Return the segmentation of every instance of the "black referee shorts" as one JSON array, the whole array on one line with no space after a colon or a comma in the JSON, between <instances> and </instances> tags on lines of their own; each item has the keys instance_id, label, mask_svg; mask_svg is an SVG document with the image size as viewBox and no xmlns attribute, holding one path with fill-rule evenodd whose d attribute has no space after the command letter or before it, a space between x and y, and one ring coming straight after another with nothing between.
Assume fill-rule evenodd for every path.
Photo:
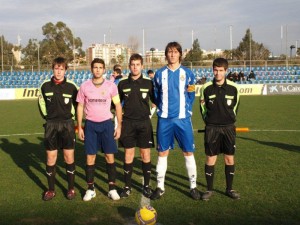
<instances>
[{"instance_id":1,"label":"black referee shorts","mask_svg":"<svg viewBox=\"0 0 300 225\"><path fill-rule=\"evenodd\" d=\"M69 120L65 121L48 121L45 125L44 145L47 151L48 150L69 149L74 149L75 147L75 138L76 138L74 126L74 121L72 120Z\"/></svg>"},{"instance_id":2,"label":"black referee shorts","mask_svg":"<svg viewBox=\"0 0 300 225\"><path fill-rule=\"evenodd\" d=\"M215 126L207 125L205 128L205 134L204 138L205 146L205 151L206 155L210 156L214 156L219 154L222 153L228 155L234 155L235 153L235 146L236 132L235 127L234 125L222 126Z\"/></svg>"},{"instance_id":3,"label":"black referee shorts","mask_svg":"<svg viewBox=\"0 0 300 225\"><path fill-rule=\"evenodd\" d=\"M153 129L152 126L150 118L142 121L136 121L123 119L122 124L121 136L119 140L119 147L128 148L138 147L141 148L150 148L154 147Z\"/></svg>"}]
</instances>

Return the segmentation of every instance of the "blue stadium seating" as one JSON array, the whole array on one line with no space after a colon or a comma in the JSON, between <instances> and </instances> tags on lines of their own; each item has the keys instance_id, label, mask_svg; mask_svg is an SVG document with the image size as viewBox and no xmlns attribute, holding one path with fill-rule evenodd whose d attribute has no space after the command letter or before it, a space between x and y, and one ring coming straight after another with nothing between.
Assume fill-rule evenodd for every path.
<instances>
[{"instance_id":1,"label":"blue stadium seating","mask_svg":"<svg viewBox=\"0 0 300 225\"><path fill-rule=\"evenodd\" d=\"M252 83L256 84L267 83L289 83L300 82L300 66L296 66L254 66L250 68L249 66L245 67L241 66L241 67L236 66L228 69L230 70L228 71L237 72L243 71L246 77L249 73L252 69L256 75L256 80L251 82L243 81L238 83L244 84L248 84ZM51 78L53 74L53 70L32 71L5 71L1 72L0 77L0 88L9 88L32 87L38 87L43 81ZM75 83L80 86L85 80L90 79L92 75L90 70L67 70L66 77L71 80L74 80ZM206 77L208 82L213 79L213 72L211 67L199 68L193 68L192 70L198 80L202 77ZM108 69L105 75L108 79L113 71ZM123 74L128 75L129 71L127 68L122 71ZM145 73L148 71L145 68L143 71Z\"/></svg>"}]
</instances>

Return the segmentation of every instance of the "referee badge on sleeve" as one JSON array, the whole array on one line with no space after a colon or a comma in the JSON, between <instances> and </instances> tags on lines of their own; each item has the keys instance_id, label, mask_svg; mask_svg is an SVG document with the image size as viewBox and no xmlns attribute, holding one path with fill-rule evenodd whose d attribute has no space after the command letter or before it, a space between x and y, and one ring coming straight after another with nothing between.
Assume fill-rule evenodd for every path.
<instances>
[{"instance_id":1,"label":"referee badge on sleeve","mask_svg":"<svg viewBox=\"0 0 300 225\"><path fill-rule=\"evenodd\" d=\"M142 93L143 100L144 99L147 97L147 93Z\"/></svg>"},{"instance_id":2,"label":"referee badge on sleeve","mask_svg":"<svg viewBox=\"0 0 300 225\"><path fill-rule=\"evenodd\" d=\"M232 103L232 100L231 99L227 99L227 104L229 107Z\"/></svg>"}]
</instances>

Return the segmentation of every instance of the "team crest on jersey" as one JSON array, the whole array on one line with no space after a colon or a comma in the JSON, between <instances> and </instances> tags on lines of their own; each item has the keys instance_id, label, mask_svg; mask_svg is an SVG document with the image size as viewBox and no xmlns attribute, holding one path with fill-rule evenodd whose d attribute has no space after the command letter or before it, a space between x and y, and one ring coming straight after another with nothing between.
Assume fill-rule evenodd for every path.
<instances>
[{"instance_id":1,"label":"team crest on jersey","mask_svg":"<svg viewBox=\"0 0 300 225\"><path fill-rule=\"evenodd\" d=\"M180 80L183 81L185 80L185 75L183 74L180 75Z\"/></svg>"},{"instance_id":2,"label":"team crest on jersey","mask_svg":"<svg viewBox=\"0 0 300 225\"><path fill-rule=\"evenodd\" d=\"M64 100L65 104L68 104L69 102L69 98L65 98Z\"/></svg>"},{"instance_id":3,"label":"team crest on jersey","mask_svg":"<svg viewBox=\"0 0 300 225\"><path fill-rule=\"evenodd\" d=\"M232 103L232 100L231 99L227 99L227 104L229 107Z\"/></svg>"},{"instance_id":4,"label":"team crest on jersey","mask_svg":"<svg viewBox=\"0 0 300 225\"><path fill-rule=\"evenodd\" d=\"M144 99L147 97L147 93L142 93L143 100Z\"/></svg>"},{"instance_id":5,"label":"team crest on jersey","mask_svg":"<svg viewBox=\"0 0 300 225\"><path fill-rule=\"evenodd\" d=\"M105 91L102 91L101 94L103 97L105 95Z\"/></svg>"}]
</instances>

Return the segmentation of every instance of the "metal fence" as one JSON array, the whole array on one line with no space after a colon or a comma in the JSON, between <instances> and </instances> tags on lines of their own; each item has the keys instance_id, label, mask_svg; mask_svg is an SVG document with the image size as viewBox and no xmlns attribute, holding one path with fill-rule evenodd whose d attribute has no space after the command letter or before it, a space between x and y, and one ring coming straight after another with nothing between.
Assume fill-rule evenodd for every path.
<instances>
[{"instance_id":1,"label":"metal fence","mask_svg":"<svg viewBox=\"0 0 300 225\"><path fill-rule=\"evenodd\" d=\"M241 68L239 69L244 70L247 68L251 70L258 67L263 68L267 70L271 67L281 67L287 70L291 70L295 66L300 66L300 58L292 58L294 59L282 60L277 60L279 59L273 60L228 60L229 64L229 68ZM1 72L6 71L11 71L9 72L18 71L27 71L36 72L45 71L51 70L51 64L41 64L38 66L37 64L31 65L10 65L4 64L1 69ZM213 60L201 60L203 61L191 62L182 62L183 65L191 69L211 68ZM148 70L149 69L155 70L167 64L164 62L144 62L144 69ZM74 70L72 71L81 70L89 70L91 65L85 64L81 64L74 66L69 66L69 70ZM128 63L121 63L122 69L128 69ZM111 70L114 65L110 64L105 66L107 70Z\"/></svg>"}]
</instances>

